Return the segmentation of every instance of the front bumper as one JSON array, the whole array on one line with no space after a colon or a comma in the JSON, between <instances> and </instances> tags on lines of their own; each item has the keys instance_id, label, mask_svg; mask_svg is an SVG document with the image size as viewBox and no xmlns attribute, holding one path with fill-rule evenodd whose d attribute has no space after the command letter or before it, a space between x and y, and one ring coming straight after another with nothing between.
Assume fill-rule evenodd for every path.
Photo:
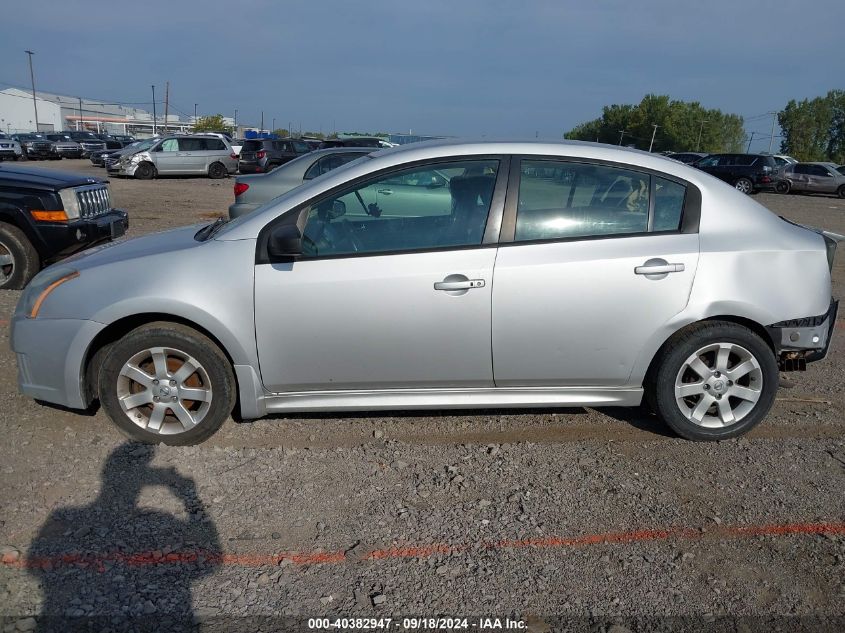
<instances>
[{"instance_id":1,"label":"front bumper","mask_svg":"<svg viewBox=\"0 0 845 633\"><path fill-rule=\"evenodd\" d=\"M111 240L121 236L128 230L129 223L127 211L114 209L107 213L93 218L66 223L57 223L39 222L38 230L49 250L45 260L52 261L72 254L78 251L92 246L100 242Z\"/></svg>"},{"instance_id":2,"label":"front bumper","mask_svg":"<svg viewBox=\"0 0 845 633\"><path fill-rule=\"evenodd\" d=\"M812 317L807 317L779 322L767 327L780 360L781 369L786 370L803 369L808 362L813 362L824 359L828 354L835 328L839 305L839 301L832 300L828 311L824 314Z\"/></svg>"},{"instance_id":3,"label":"front bumper","mask_svg":"<svg viewBox=\"0 0 845 633\"><path fill-rule=\"evenodd\" d=\"M33 398L76 409L85 409L90 403L90 397L84 390L83 373L84 363L87 351L93 339L106 325L88 320L31 318L21 315L15 315L12 320L10 334L11 346L16 355L18 371L18 386L21 393Z\"/></svg>"},{"instance_id":4,"label":"front bumper","mask_svg":"<svg viewBox=\"0 0 845 633\"><path fill-rule=\"evenodd\" d=\"M58 148L57 153L64 158L82 158L82 150L75 148Z\"/></svg>"}]
</instances>

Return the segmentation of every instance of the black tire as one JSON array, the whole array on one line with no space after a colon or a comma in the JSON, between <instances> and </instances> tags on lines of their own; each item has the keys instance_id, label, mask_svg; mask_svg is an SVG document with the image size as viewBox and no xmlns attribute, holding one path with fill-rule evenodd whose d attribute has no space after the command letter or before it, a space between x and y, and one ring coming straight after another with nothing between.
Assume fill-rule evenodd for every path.
<instances>
[{"instance_id":1,"label":"black tire","mask_svg":"<svg viewBox=\"0 0 845 633\"><path fill-rule=\"evenodd\" d=\"M838 197L842 199L845 199L845 185L843 185L838 188L837 193Z\"/></svg>"},{"instance_id":2,"label":"black tire","mask_svg":"<svg viewBox=\"0 0 845 633\"><path fill-rule=\"evenodd\" d=\"M153 164L148 162L141 162L136 168L134 175L135 178L141 180L148 180L153 179L156 175L156 170Z\"/></svg>"},{"instance_id":3,"label":"black tire","mask_svg":"<svg viewBox=\"0 0 845 633\"><path fill-rule=\"evenodd\" d=\"M661 349L654 362L645 386L647 402L658 416L679 436L694 441L713 441L729 439L745 434L764 419L774 402L779 382L778 366L773 350L763 339L750 329L731 322L721 321L709 321L691 326L674 335ZM724 427L710 428L695 423L685 415L675 397L675 381L689 357L709 344L722 343L739 346L750 353L759 364L760 396L749 411L737 421Z\"/></svg>"},{"instance_id":4,"label":"black tire","mask_svg":"<svg viewBox=\"0 0 845 633\"><path fill-rule=\"evenodd\" d=\"M171 322L154 322L136 328L117 341L105 352L101 366L90 375L96 376L100 401L107 414L124 435L134 440L148 444L189 445L199 444L209 438L221 427L233 410L236 400L236 386L231 365L224 353L211 339L189 327ZM118 394L120 373L125 364L138 354L155 347L162 347L183 352L199 362L208 379L210 389L213 393L209 407L203 418L191 429L171 434L158 433L144 429L133 421L121 406ZM162 428L167 427L171 430L181 428L171 409L167 409L168 413ZM169 357L167 371L171 371Z\"/></svg>"},{"instance_id":5,"label":"black tire","mask_svg":"<svg viewBox=\"0 0 845 633\"><path fill-rule=\"evenodd\" d=\"M23 152L20 158L21 158L22 161L28 161L29 159L28 155L24 152Z\"/></svg>"},{"instance_id":6,"label":"black tire","mask_svg":"<svg viewBox=\"0 0 845 633\"><path fill-rule=\"evenodd\" d=\"M0 222L0 256L11 255L11 264L4 265L0 271L0 289L22 289L40 269L40 260L37 252L25 234L15 226Z\"/></svg>"},{"instance_id":7,"label":"black tire","mask_svg":"<svg viewBox=\"0 0 845 633\"><path fill-rule=\"evenodd\" d=\"M734 185L737 190L749 195L754 192L753 183L749 178L741 177L736 181Z\"/></svg>"},{"instance_id":8,"label":"black tire","mask_svg":"<svg viewBox=\"0 0 845 633\"><path fill-rule=\"evenodd\" d=\"M220 179L224 178L228 175L228 171L226 166L219 162L215 162L208 166L208 174L209 178L216 179Z\"/></svg>"},{"instance_id":9,"label":"black tire","mask_svg":"<svg viewBox=\"0 0 845 633\"><path fill-rule=\"evenodd\" d=\"M781 180L776 183L775 188L776 193L781 194L789 194L791 189L791 185L789 181Z\"/></svg>"}]
</instances>

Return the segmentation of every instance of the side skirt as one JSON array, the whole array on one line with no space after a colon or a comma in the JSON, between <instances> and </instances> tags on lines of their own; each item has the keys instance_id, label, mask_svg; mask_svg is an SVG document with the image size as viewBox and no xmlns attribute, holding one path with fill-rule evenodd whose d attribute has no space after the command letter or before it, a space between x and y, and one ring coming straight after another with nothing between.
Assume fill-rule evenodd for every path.
<instances>
[{"instance_id":1,"label":"side skirt","mask_svg":"<svg viewBox=\"0 0 845 633\"><path fill-rule=\"evenodd\" d=\"M582 388L516 387L512 388L409 389L321 391L297 392L266 395L262 403L254 409L255 413L262 410L267 413L319 411L350 411L373 410L513 408L531 408L555 406L588 406L592 407L611 406L636 407L642 402L643 388Z\"/></svg>"}]
</instances>

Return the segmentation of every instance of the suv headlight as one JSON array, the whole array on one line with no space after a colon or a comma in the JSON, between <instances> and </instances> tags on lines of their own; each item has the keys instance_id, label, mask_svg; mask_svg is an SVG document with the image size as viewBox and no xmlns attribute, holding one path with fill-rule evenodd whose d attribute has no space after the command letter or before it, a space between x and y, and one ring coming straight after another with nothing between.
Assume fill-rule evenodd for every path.
<instances>
[{"instance_id":1,"label":"suv headlight","mask_svg":"<svg viewBox=\"0 0 845 633\"><path fill-rule=\"evenodd\" d=\"M76 191L72 188L68 188L58 191L66 214L69 220L78 219L80 216L80 207Z\"/></svg>"},{"instance_id":2,"label":"suv headlight","mask_svg":"<svg viewBox=\"0 0 845 633\"><path fill-rule=\"evenodd\" d=\"M62 284L79 276L79 272L67 267L59 266L46 269L37 275L27 286L15 310L16 315L23 315L29 318L36 318L44 301L52 291Z\"/></svg>"}]
</instances>

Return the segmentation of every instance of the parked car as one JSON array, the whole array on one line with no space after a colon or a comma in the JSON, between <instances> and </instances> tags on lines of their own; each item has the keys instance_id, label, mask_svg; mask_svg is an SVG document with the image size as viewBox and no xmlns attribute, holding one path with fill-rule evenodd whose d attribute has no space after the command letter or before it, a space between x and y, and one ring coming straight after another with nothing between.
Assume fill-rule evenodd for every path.
<instances>
[{"instance_id":1,"label":"parked car","mask_svg":"<svg viewBox=\"0 0 845 633\"><path fill-rule=\"evenodd\" d=\"M94 133L82 130L70 130L61 132L61 133L70 139L79 143L83 150L82 157L87 159L92 152L100 150L107 149L106 143L101 139L97 137Z\"/></svg>"},{"instance_id":2,"label":"parked car","mask_svg":"<svg viewBox=\"0 0 845 633\"><path fill-rule=\"evenodd\" d=\"M226 140L215 136L185 135L174 135L158 139L150 148L121 156L110 170L122 176L132 176L139 179L150 179L162 175L206 175L212 178L223 178L237 170L238 158Z\"/></svg>"},{"instance_id":3,"label":"parked car","mask_svg":"<svg viewBox=\"0 0 845 633\"><path fill-rule=\"evenodd\" d=\"M12 137L4 133L0 133L0 161L7 160L18 160L22 157L23 151L19 142Z\"/></svg>"},{"instance_id":4,"label":"parked car","mask_svg":"<svg viewBox=\"0 0 845 633\"><path fill-rule=\"evenodd\" d=\"M320 149L336 147L360 147L383 148L387 147L381 139L374 137L347 137L349 138L327 139L321 142Z\"/></svg>"},{"instance_id":5,"label":"parked car","mask_svg":"<svg viewBox=\"0 0 845 633\"><path fill-rule=\"evenodd\" d=\"M845 175L845 165L841 165L837 167L837 171L841 174Z\"/></svg>"},{"instance_id":6,"label":"parked car","mask_svg":"<svg viewBox=\"0 0 845 633\"><path fill-rule=\"evenodd\" d=\"M81 157L83 152L82 146L68 137L60 133L48 133L43 136L55 144L56 153L62 158L72 158L77 159Z\"/></svg>"},{"instance_id":7,"label":"parked car","mask_svg":"<svg viewBox=\"0 0 845 633\"><path fill-rule=\"evenodd\" d=\"M311 151L310 145L297 139L264 139L246 140L243 145L239 156L238 168L241 174L254 173L265 173L298 157Z\"/></svg>"},{"instance_id":8,"label":"parked car","mask_svg":"<svg viewBox=\"0 0 845 633\"><path fill-rule=\"evenodd\" d=\"M777 169L780 170L792 164L798 163L799 161L791 156L785 155L772 155L775 162Z\"/></svg>"},{"instance_id":9,"label":"parked car","mask_svg":"<svg viewBox=\"0 0 845 633\"><path fill-rule=\"evenodd\" d=\"M696 162L694 166L730 184L743 193L750 194L766 189L774 190L777 180L774 176L777 168L774 159L771 155L755 154L713 154Z\"/></svg>"},{"instance_id":10,"label":"parked car","mask_svg":"<svg viewBox=\"0 0 845 633\"><path fill-rule=\"evenodd\" d=\"M136 142L136 137L129 135L124 135L116 134L111 137L118 141L125 147L135 142Z\"/></svg>"},{"instance_id":11,"label":"parked car","mask_svg":"<svg viewBox=\"0 0 845 633\"><path fill-rule=\"evenodd\" d=\"M18 141L22 149L22 158L25 160L31 160L44 159L57 160L61 159L56 150L55 142L54 143L40 134L30 133L21 133L13 136L14 139Z\"/></svg>"},{"instance_id":12,"label":"parked car","mask_svg":"<svg viewBox=\"0 0 845 633\"><path fill-rule=\"evenodd\" d=\"M820 193L835 194L840 198L845 198L845 175L839 171L835 163L819 162L791 164L784 172L783 177L788 184L785 192L804 193Z\"/></svg>"},{"instance_id":13,"label":"parked car","mask_svg":"<svg viewBox=\"0 0 845 633\"><path fill-rule=\"evenodd\" d=\"M783 220L749 198L686 165L647 153L592 144L454 141L416 144L380 152L295 188L256 211L235 220L142 236L108 248L91 251L41 272L23 292L12 319L9 339L17 357L19 387L26 396L81 410L98 398L107 414L126 435L145 443L195 444L214 434L238 403L242 419L304 411L640 405L643 396L675 433L693 440L720 440L744 434L766 417L778 390L779 370L799 369L826 356L839 306L831 297L831 271L836 245L834 237ZM394 182L426 183L401 207L383 208ZM553 180L535 175L549 166L567 177ZM440 186L439 173L449 176L449 186Z\"/></svg>"},{"instance_id":14,"label":"parked car","mask_svg":"<svg viewBox=\"0 0 845 633\"><path fill-rule=\"evenodd\" d=\"M131 155L138 152L147 150L153 147L161 138L157 136L135 142L120 150L113 151L102 155L103 165L109 174L115 174L119 171L118 162L122 157Z\"/></svg>"},{"instance_id":15,"label":"parked car","mask_svg":"<svg viewBox=\"0 0 845 633\"><path fill-rule=\"evenodd\" d=\"M678 152L676 153L670 153L668 157L686 164L693 164L709 155L705 153L695 152Z\"/></svg>"},{"instance_id":16,"label":"parked car","mask_svg":"<svg viewBox=\"0 0 845 633\"><path fill-rule=\"evenodd\" d=\"M105 143L106 149L115 150L122 149L124 145L120 140L109 134L101 133L95 135L96 137Z\"/></svg>"},{"instance_id":17,"label":"parked car","mask_svg":"<svg viewBox=\"0 0 845 633\"><path fill-rule=\"evenodd\" d=\"M24 287L43 265L51 263L77 251L123 235L128 226L127 212L112 208L110 196L106 181L68 172L41 169L27 166L3 164L0 168L0 289L18 289Z\"/></svg>"},{"instance_id":18,"label":"parked car","mask_svg":"<svg viewBox=\"0 0 845 633\"><path fill-rule=\"evenodd\" d=\"M303 155L266 174L242 175L237 176L234 186L235 201L229 208L229 217L233 219L251 212L270 200L306 182L371 152L372 148L332 148L334 149L319 150Z\"/></svg>"}]
</instances>

